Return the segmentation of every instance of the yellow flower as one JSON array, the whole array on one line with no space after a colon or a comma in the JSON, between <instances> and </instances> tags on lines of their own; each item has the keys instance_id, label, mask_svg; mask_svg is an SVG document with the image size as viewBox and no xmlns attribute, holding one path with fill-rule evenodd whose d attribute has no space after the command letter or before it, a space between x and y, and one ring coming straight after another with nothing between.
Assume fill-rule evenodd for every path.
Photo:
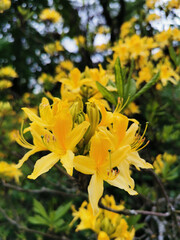
<instances>
[{"instance_id":1,"label":"yellow flower","mask_svg":"<svg viewBox=\"0 0 180 240\"><path fill-rule=\"evenodd\" d=\"M68 174L72 175L73 171L73 167L74 151L76 151L76 146L84 135L89 125L88 121L85 121L78 125L73 128L72 116L67 107L60 102L55 101L52 108L51 108L47 99L44 97L40 106L40 118L30 110L26 108L23 109L26 113L32 122L29 128L25 129L25 131L30 131L33 137L33 145L28 143L24 138L22 133L17 137L16 141L22 146L31 150L25 154L23 158L19 162L17 166L18 168L22 166L25 161L33 154L40 151L49 150L51 153L39 159L34 166L34 170L32 174L28 176L28 178L35 179L40 175L46 172L51 168L61 159L62 164L68 173Z\"/></svg>"},{"instance_id":2,"label":"yellow flower","mask_svg":"<svg viewBox=\"0 0 180 240\"><path fill-rule=\"evenodd\" d=\"M150 9L154 9L155 8L155 4L160 1L158 0L146 0L146 6Z\"/></svg>"},{"instance_id":3,"label":"yellow flower","mask_svg":"<svg viewBox=\"0 0 180 240\"><path fill-rule=\"evenodd\" d=\"M109 125L110 131L103 126L98 128L99 130L91 139L91 144L89 156L76 156L74 160L74 167L79 171L85 174L90 174L92 175L90 183L88 188L89 198L91 204L93 209L93 213L96 214L98 213L98 202L103 192L103 181L105 181L112 185L117 187L123 189L132 195L137 194L133 189L134 187L134 182L130 175L130 165L134 165L139 171L141 167L142 168L152 168L151 164L147 163L142 159L139 156L137 152L140 148L144 141L143 137L136 136L136 132L138 129L138 123L133 123L127 131L128 123L128 118L121 114L115 113L113 115L113 127ZM119 170L114 170L115 167Z\"/></svg>"},{"instance_id":4,"label":"yellow flower","mask_svg":"<svg viewBox=\"0 0 180 240\"><path fill-rule=\"evenodd\" d=\"M83 46L85 45L85 41L86 41L85 37L81 35L79 35L79 36L74 38L77 45L82 47Z\"/></svg>"},{"instance_id":5,"label":"yellow flower","mask_svg":"<svg viewBox=\"0 0 180 240\"><path fill-rule=\"evenodd\" d=\"M8 164L7 162L3 161L1 161L0 164L0 176L4 177L13 178L14 178L17 183L19 182L19 178L22 174L20 170L17 169L15 164Z\"/></svg>"},{"instance_id":6,"label":"yellow flower","mask_svg":"<svg viewBox=\"0 0 180 240\"><path fill-rule=\"evenodd\" d=\"M162 48L166 47L164 46L169 46L170 44L170 39L172 35L171 34L171 29L166 30L168 31L163 31L159 33L158 33L154 36L156 41L157 41L157 44Z\"/></svg>"},{"instance_id":7,"label":"yellow flower","mask_svg":"<svg viewBox=\"0 0 180 240\"><path fill-rule=\"evenodd\" d=\"M160 50L158 52L152 55L152 59L156 61L157 61L164 56L163 52L164 51Z\"/></svg>"},{"instance_id":8,"label":"yellow flower","mask_svg":"<svg viewBox=\"0 0 180 240\"><path fill-rule=\"evenodd\" d=\"M43 11L39 14L41 15L39 16L42 21L46 21L47 20L53 22L51 23L56 23L60 21L61 17L61 16L56 10L50 9L46 8L48 9L41 10Z\"/></svg>"},{"instance_id":9,"label":"yellow flower","mask_svg":"<svg viewBox=\"0 0 180 240\"><path fill-rule=\"evenodd\" d=\"M149 14L146 18L147 23L148 22L153 21L161 18L160 17L160 16L154 13L153 14Z\"/></svg>"},{"instance_id":10,"label":"yellow flower","mask_svg":"<svg viewBox=\"0 0 180 240\"><path fill-rule=\"evenodd\" d=\"M4 102L0 101L0 116L2 116L6 114L11 114L12 112L12 107L9 102Z\"/></svg>"},{"instance_id":11,"label":"yellow flower","mask_svg":"<svg viewBox=\"0 0 180 240\"><path fill-rule=\"evenodd\" d=\"M110 240L110 239L106 232L102 231L100 231L98 235L98 236L97 240Z\"/></svg>"},{"instance_id":12,"label":"yellow flower","mask_svg":"<svg viewBox=\"0 0 180 240\"><path fill-rule=\"evenodd\" d=\"M64 50L59 41L55 41L54 43L50 43L45 45L44 48L44 49L48 54L52 55L59 52Z\"/></svg>"},{"instance_id":13,"label":"yellow flower","mask_svg":"<svg viewBox=\"0 0 180 240\"><path fill-rule=\"evenodd\" d=\"M0 68L0 75L1 79L3 76L3 78L5 77L9 78L7 77L13 78L17 78L18 76L14 69L10 66L8 66Z\"/></svg>"},{"instance_id":14,"label":"yellow flower","mask_svg":"<svg viewBox=\"0 0 180 240\"><path fill-rule=\"evenodd\" d=\"M74 93L78 93L80 91L80 87L83 85L85 85L89 83L90 83L90 79L82 79L81 74L81 73L78 68L74 68L74 69L70 71L69 78L63 78L59 80L61 83L65 84L68 89L72 92Z\"/></svg>"},{"instance_id":15,"label":"yellow flower","mask_svg":"<svg viewBox=\"0 0 180 240\"><path fill-rule=\"evenodd\" d=\"M9 0L0 0L0 13L1 13L6 10L8 10L11 6L11 1Z\"/></svg>"},{"instance_id":16,"label":"yellow flower","mask_svg":"<svg viewBox=\"0 0 180 240\"><path fill-rule=\"evenodd\" d=\"M60 73L64 70L71 71L74 67L73 63L69 60L65 60L61 62L57 65L55 71L56 69L56 73Z\"/></svg>"},{"instance_id":17,"label":"yellow flower","mask_svg":"<svg viewBox=\"0 0 180 240\"><path fill-rule=\"evenodd\" d=\"M157 67L157 69L160 69L160 79L162 83L163 86L166 86L168 82L169 81L173 83L173 84L177 84L179 80L179 75L175 72L171 66L171 65L170 61L166 58L164 62L163 63L161 62Z\"/></svg>"},{"instance_id":18,"label":"yellow flower","mask_svg":"<svg viewBox=\"0 0 180 240\"><path fill-rule=\"evenodd\" d=\"M139 76L138 75L136 83L137 85L138 86L145 81L145 82L149 82L151 79L153 75L153 66L150 62L149 64L141 68L138 74Z\"/></svg>"},{"instance_id":19,"label":"yellow flower","mask_svg":"<svg viewBox=\"0 0 180 240\"><path fill-rule=\"evenodd\" d=\"M170 1L169 1L167 6L169 9L173 8L177 8L178 9L180 5L179 0L172 0Z\"/></svg>"},{"instance_id":20,"label":"yellow flower","mask_svg":"<svg viewBox=\"0 0 180 240\"><path fill-rule=\"evenodd\" d=\"M0 90L2 90L12 87L12 85L13 85L11 81L7 80L3 79L5 80L1 80L0 83Z\"/></svg>"},{"instance_id":21,"label":"yellow flower","mask_svg":"<svg viewBox=\"0 0 180 240\"><path fill-rule=\"evenodd\" d=\"M103 209L100 209L99 213L95 216L93 214L92 208L90 204L85 201L84 201L78 211L75 210L74 205L72 209L74 218L71 224L75 222L76 220L80 219L80 224L77 226L76 231L87 229L91 229L93 231L98 235L97 239L100 240L108 240L112 239L119 240L133 240L134 235L135 233L135 229L131 227L131 230L128 230L129 227L125 219L123 219L121 215L116 213L111 212ZM115 201L113 196L104 195L106 196L100 200L102 201L102 202L104 206L109 207L116 210L121 210L125 207L122 204L118 205L116 205Z\"/></svg>"},{"instance_id":22,"label":"yellow flower","mask_svg":"<svg viewBox=\"0 0 180 240\"><path fill-rule=\"evenodd\" d=\"M127 107L128 108L125 108L124 112L126 115L137 114L135 113L140 113L139 106L138 106L133 102L131 102Z\"/></svg>"},{"instance_id":23,"label":"yellow flower","mask_svg":"<svg viewBox=\"0 0 180 240\"><path fill-rule=\"evenodd\" d=\"M132 18L128 21L123 23L121 27L120 37L123 39L125 37L130 33L131 28L132 28L134 23L136 20L136 18Z\"/></svg>"},{"instance_id":24,"label":"yellow flower","mask_svg":"<svg viewBox=\"0 0 180 240\"><path fill-rule=\"evenodd\" d=\"M43 73L39 76L38 81L41 85L42 84L47 82L51 82L51 83L55 82L54 79L50 74Z\"/></svg>"}]
</instances>

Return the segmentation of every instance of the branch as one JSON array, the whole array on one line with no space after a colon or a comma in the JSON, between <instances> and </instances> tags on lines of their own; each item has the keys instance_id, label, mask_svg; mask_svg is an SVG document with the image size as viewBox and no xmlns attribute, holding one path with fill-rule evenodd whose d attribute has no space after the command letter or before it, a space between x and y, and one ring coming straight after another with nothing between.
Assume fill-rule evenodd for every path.
<instances>
[{"instance_id":1,"label":"branch","mask_svg":"<svg viewBox=\"0 0 180 240\"><path fill-rule=\"evenodd\" d=\"M24 192L39 194L44 193L48 193L55 194L68 197L75 197L80 195L82 194L78 194L68 193L63 191L55 190L44 187L43 187L40 189L25 189L18 186L7 183L4 181L2 181L2 185L7 188L13 189L17 191Z\"/></svg>"},{"instance_id":2,"label":"branch","mask_svg":"<svg viewBox=\"0 0 180 240\"><path fill-rule=\"evenodd\" d=\"M158 212L149 211L141 210L130 210L126 209L122 210L116 210L109 207L104 206L100 201L99 204L98 204L100 208L116 213L126 215L139 215L137 214L146 215L151 215L161 217L169 217L170 215L170 213L168 212L164 213Z\"/></svg>"}]
</instances>

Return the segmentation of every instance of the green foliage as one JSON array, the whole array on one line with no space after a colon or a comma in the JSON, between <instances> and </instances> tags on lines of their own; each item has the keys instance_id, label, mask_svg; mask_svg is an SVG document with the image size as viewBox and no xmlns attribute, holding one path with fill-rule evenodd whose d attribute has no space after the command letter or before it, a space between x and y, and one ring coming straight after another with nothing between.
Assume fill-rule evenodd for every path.
<instances>
[{"instance_id":1,"label":"green foliage","mask_svg":"<svg viewBox=\"0 0 180 240\"><path fill-rule=\"evenodd\" d=\"M51 231L53 230L56 232L65 231L67 228L68 230L68 225L63 219L64 216L70 208L72 204L72 202L69 202L60 206L55 210L51 210L48 212L46 211L44 207L40 202L35 199L34 198L33 205L33 211L34 211L36 215L28 217L28 221L32 224L39 225L43 225L48 227Z\"/></svg>"}]
</instances>

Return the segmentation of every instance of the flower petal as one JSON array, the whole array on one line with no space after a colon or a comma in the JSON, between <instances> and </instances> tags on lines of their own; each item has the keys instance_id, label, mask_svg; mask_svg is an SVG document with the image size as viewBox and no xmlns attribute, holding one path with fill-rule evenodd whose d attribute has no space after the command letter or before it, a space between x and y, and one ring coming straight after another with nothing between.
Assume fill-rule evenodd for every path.
<instances>
[{"instance_id":1,"label":"flower petal","mask_svg":"<svg viewBox=\"0 0 180 240\"><path fill-rule=\"evenodd\" d=\"M61 157L61 162L63 166L66 170L68 174L72 176L73 172L73 167L74 153L72 151L68 150L67 150L66 154Z\"/></svg>"},{"instance_id":2,"label":"flower petal","mask_svg":"<svg viewBox=\"0 0 180 240\"><path fill-rule=\"evenodd\" d=\"M114 180L109 180L107 181L109 184L121 189L123 189L129 193L131 195L136 195L137 193L136 191L131 188L130 187L128 184L128 183L124 177L119 174Z\"/></svg>"},{"instance_id":3,"label":"flower petal","mask_svg":"<svg viewBox=\"0 0 180 240\"><path fill-rule=\"evenodd\" d=\"M79 142L83 137L85 133L89 126L89 122L85 121L83 122L74 128L69 135L67 139L68 144L67 148L73 150L74 148Z\"/></svg>"},{"instance_id":4,"label":"flower petal","mask_svg":"<svg viewBox=\"0 0 180 240\"><path fill-rule=\"evenodd\" d=\"M117 166L125 159L127 154L131 149L132 148L128 145L124 146L118 149L111 154L111 167L113 168Z\"/></svg>"},{"instance_id":5,"label":"flower petal","mask_svg":"<svg viewBox=\"0 0 180 240\"><path fill-rule=\"evenodd\" d=\"M86 156L82 156L78 155L80 156L75 156L74 161L74 166L76 170L82 173L87 174L94 174L95 172L96 166L94 161L92 161L94 160Z\"/></svg>"},{"instance_id":6,"label":"flower petal","mask_svg":"<svg viewBox=\"0 0 180 240\"><path fill-rule=\"evenodd\" d=\"M96 215L97 215L97 214L99 210L98 205L99 200L103 193L103 180L96 174L94 174L91 178L90 183L88 187L89 199L90 202L93 210L93 214Z\"/></svg>"},{"instance_id":7,"label":"flower petal","mask_svg":"<svg viewBox=\"0 0 180 240\"><path fill-rule=\"evenodd\" d=\"M149 163L147 162L139 156L138 152L130 152L132 153L128 154L127 160L128 160L130 164L134 165L139 171L140 169L141 168L147 168L145 169L149 168L153 168L153 166Z\"/></svg>"},{"instance_id":8,"label":"flower petal","mask_svg":"<svg viewBox=\"0 0 180 240\"><path fill-rule=\"evenodd\" d=\"M39 159L36 163L34 167L33 173L27 177L30 179L35 179L39 176L48 171L57 163L60 158L60 156L54 153L51 153Z\"/></svg>"},{"instance_id":9,"label":"flower petal","mask_svg":"<svg viewBox=\"0 0 180 240\"><path fill-rule=\"evenodd\" d=\"M33 149L29 151L24 155L22 159L20 159L18 165L17 163L16 168L20 168L23 164L24 162L28 160L29 157L37 152L42 151L42 149L38 148L33 148Z\"/></svg>"}]
</instances>

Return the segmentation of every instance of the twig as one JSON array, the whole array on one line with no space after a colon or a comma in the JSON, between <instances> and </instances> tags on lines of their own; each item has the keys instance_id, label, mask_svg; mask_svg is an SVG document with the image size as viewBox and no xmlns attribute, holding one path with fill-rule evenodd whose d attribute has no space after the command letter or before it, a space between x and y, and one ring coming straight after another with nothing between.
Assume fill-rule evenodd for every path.
<instances>
[{"instance_id":1,"label":"twig","mask_svg":"<svg viewBox=\"0 0 180 240\"><path fill-rule=\"evenodd\" d=\"M99 203L99 207L106 210L116 213L126 215L136 215L140 214L145 215L151 215L161 217L166 217L170 216L170 213L168 212L164 213L158 212L149 211L141 210L135 210L131 209L131 210L126 209L122 210L116 210L109 207L104 206L100 201Z\"/></svg>"},{"instance_id":2,"label":"twig","mask_svg":"<svg viewBox=\"0 0 180 240\"><path fill-rule=\"evenodd\" d=\"M53 239L63 239L59 237L59 236L47 233L42 232L37 230L28 228L21 225L17 222L8 216L6 212L0 207L0 211L4 217L8 222L16 227L20 230L32 233L40 234L40 235Z\"/></svg>"},{"instance_id":3,"label":"twig","mask_svg":"<svg viewBox=\"0 0 180 240\"><path fill-rule=\"evenodd\" d=\"M59 172L66 176L71 180L75 180L74 177L70 176L69 174L56 164L55 165L55 166L58 170Z\"/></svg>"},{"instance_id":4,"label":"twig","mask_svg":"<svg viewBox=\"0 0 180 240\"><path fill-rule=\"evenodd\" d=\"M169 198L163 185L163 184L160 179L153 170L149 169L147 170L145 170L151 173L158 184L161 190L163 195L166 200L168 209L171 214L171 215L174 220L174 224L175 222L176 228L173 224L174 231L173 229L173 233L174 235L176 231L179 232L180 235L180 228L178 223L177 214L176 216L176 211Z\"/></svg>"},{"instance_id":5,"label":"twig","mask_svg":"<svg viewBox=\"0 0 180 240\"><path fill-rule=\"evenodd\" d=\"M2 181L2 185L7 188L13 189L17 191L24 192L39 194L44 193L48 193L55 194L68 197L75 197L80 195L81 194L76 194L68 193L63 191L55 190L44 187L43 187L40 189L25 189L18 186L7 183L4 181Z\"/></svg>"}]
</instances>

